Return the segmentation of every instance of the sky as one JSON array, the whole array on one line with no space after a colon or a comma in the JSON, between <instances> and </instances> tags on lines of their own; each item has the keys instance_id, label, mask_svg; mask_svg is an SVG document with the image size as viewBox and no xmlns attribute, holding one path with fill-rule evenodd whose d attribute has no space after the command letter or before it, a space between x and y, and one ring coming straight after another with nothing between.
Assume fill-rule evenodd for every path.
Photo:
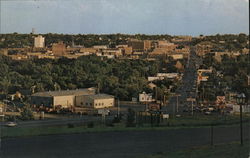
<instances>
[{"instance_id":1,"label":"sky","mask_svg":"<svg viewBox=\"0 0 250 158\"><path fill-rule=\"evenodd\" d=\"M249 34L249 0L0 0L1 13L0 24L0 33L11 33L15 32L22 33L30 33L33 27L37 33L52 33L75 34L108 34L112 33L137 34L159 34L182 35L188 35L197 36L201 34L205 35L218 34L233 34L244 33Z\"/></svg>"}]
</instances>

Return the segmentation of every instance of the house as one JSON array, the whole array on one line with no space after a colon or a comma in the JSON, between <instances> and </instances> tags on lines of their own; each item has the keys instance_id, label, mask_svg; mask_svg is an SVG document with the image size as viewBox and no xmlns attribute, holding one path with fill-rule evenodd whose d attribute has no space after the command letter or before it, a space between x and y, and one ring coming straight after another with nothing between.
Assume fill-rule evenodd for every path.
<instances>
[{"instance_id":1,"label":"house","mask_svg":"<svg viewBox=\"0 0 250 158\"><path fill-rule=\"evenodd\" d=\"M153 90L153 89L157 87L154 83L150 82L148 85L149 88Z\"/></svg>"},{"instance_id":2,"label":"house","mask_svg":"<svg viewBox=\"0 0 250 158\"><path fill-rule=\"evenodd\" d=\"M40 106L44 106L48 107L53 108L57 106L60 106L64 108L68 108L76 105L76 96L88 95L92 95L95 94L95 89L93 88L88 88L86 89L67 90L57 91L51 91L41 92L35 93L31 95L31 104L37 105Z\"/></svg>"},{"instance_id":3,"label":"house","mask_svg":"<svg viewBox=\"0 0 250 158\"><path fill-rule=\"evenodd\" d=\"M175 60L179 60L184 58L183 54L179 53L173 53L171 54L167 55L171 57Z\"/></svg>"},{"instance_id":4,"label":"house","mask_svg":"<svg viewBox=\"0 0 250 158\"><path fill-rule=\"evenodd\" d=\"M76 96L76 106L80 107L91 108L96 108L96 109L112 107L114 106L114 100L115 102L114 96L105 94L94 94L90 95L86 95Z\"/></svg>"},{"instance_id":5,"label":"house","mask_svg":"<svg viewBox=\"0 0 250 158\"><path fill-rule=\"evenodd\" d=\"M139 102L153 102L154 101L153 96L153 94L151 93L148 94L144 92L140 94L139 95Z\"/></svg>"}]
</instances>

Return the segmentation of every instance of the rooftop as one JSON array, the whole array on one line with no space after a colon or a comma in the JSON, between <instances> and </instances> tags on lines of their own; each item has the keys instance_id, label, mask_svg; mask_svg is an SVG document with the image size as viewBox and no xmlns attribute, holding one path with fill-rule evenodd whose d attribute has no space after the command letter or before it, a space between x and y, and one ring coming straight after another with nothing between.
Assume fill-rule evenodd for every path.
<instances>
[{"instance_id":1,"label":"rooftop","mask_svg":"<svg viewBox=\"0 0 250 158\"><path fill-rule=\"evenodd\" d=\"M92 95L86 95L92 99L107 99L114 98L114 96L106 94L96 94Z\"/></svg>"},{"instance_id":2,"label":"rooftop","mask_svg":"<svg viewBox=\"0 0 250 158\"><path fill-rule=\"evenodd\" d=\"M73 95L77 96L82 95L87 95L94 94L95 92L95 88L85 88L87 89L82 89L70 90L66 90L54 91L38 92L31 95L34 96L49 97L56 96L66 96Z\"/></svg>"}]
</instances>

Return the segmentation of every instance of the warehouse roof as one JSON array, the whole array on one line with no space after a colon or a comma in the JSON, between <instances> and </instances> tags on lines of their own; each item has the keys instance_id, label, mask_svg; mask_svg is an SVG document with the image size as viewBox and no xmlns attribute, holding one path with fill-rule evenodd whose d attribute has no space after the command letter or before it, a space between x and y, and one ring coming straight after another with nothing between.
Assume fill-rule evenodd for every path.
<instances>
[{"instance_id":1,"label":"warehouse roof","mask_svg":"<svg viewBox=\"0 0 250 158\"><path fill-rule=\"evenodd\" d=\"M95 88L85 88L87 89L82 89L70 90L66 90L54 91L38 92L31 95L34 96L49 97L56 96L68 96L72 95L76 96L83 95L90 95L95 94Z\"/></svg>"},{"instance_id":2,"label":"warehouse roof","mask_svg":"<svg viewBox=\"0 0 250 158\"><path fill-rule=\"evenodd\" d=\"M106 94L93 94L91 95L86 95L86 97L88 97L92 99L107 99L114 98L114 96Z\"/></svg>"}]
</instances>

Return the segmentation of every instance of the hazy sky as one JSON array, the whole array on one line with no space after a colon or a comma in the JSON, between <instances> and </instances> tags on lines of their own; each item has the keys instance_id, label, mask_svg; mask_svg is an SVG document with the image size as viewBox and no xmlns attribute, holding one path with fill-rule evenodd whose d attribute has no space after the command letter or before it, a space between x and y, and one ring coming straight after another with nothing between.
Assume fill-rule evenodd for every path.
<instances>
[{"instance_id":1,"label":"hazy sky","mask_svg":"<svg viewBox=\"0 0 250 158\"><path fill-rule=\"evenodd\" d=\"M208 34L243 33L249 34L248 27L249 29L249 0L15 0L1 0L1 33L10 33L14 32L23 33L30 33L32 28L36 28L36 33L52 33L83 34L92 33L96 34L111 33L126 33L133 34L137 33L150 34L190 35Z\"/></svg>"}]
</instances>

